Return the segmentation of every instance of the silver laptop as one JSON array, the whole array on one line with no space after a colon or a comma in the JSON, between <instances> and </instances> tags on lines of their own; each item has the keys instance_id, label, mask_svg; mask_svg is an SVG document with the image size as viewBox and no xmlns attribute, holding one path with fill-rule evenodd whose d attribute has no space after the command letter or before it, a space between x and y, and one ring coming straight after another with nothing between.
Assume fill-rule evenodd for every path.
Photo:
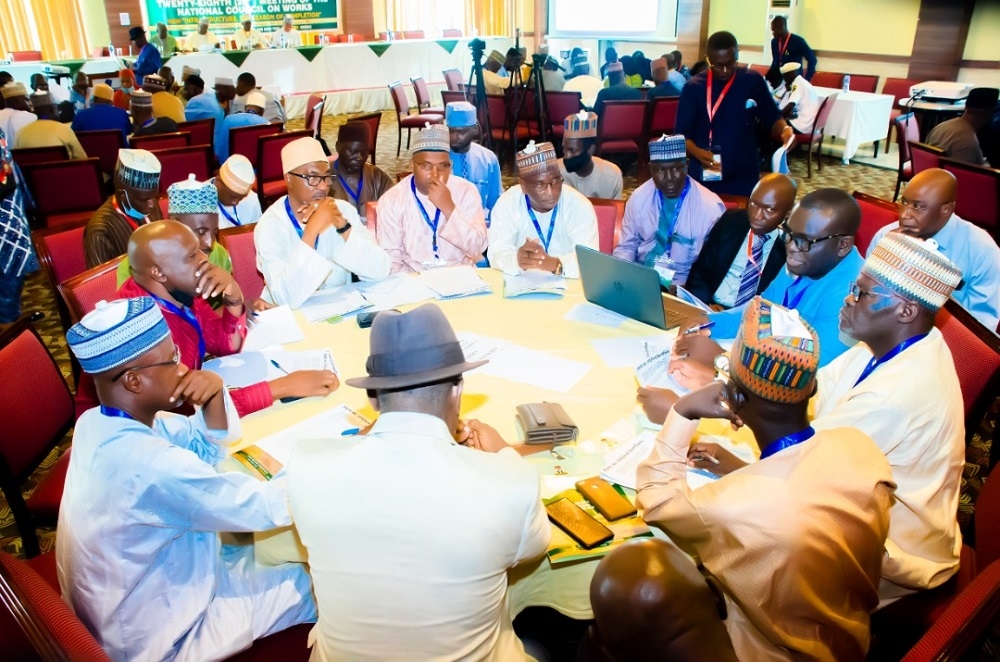
<instances>
[{"instance_id":1,"label":"silver laptop","mask_svg":"<svg viewBox=\"0 0 1000 662\"><path fill-rule=\"evenodd\" d=\"M577 244L576 252L585 298L590 302L618 313L664 330L675 328L688 319L704 314L702 310L673 297L661 294L659 275L654 269L617 258Z\"/></svg>"}]
</instances>

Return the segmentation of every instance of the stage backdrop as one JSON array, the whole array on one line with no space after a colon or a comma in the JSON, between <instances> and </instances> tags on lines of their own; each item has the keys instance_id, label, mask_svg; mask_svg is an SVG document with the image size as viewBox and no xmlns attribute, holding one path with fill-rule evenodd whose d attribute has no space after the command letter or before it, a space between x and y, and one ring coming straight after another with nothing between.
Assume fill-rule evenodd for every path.
<instances>
[{"instance_id":1,"label":"stage backdrop","mask_svg":"<svg viewBox=\"0 0 1000 662\"><path fill-rule=\"evenodd\" d=\"M210 30L217 35L229 34L238 29L240 15L248 13L253 16L255 28L267 33L279 27L285 15L290 13L294 18L296 28L300 30L320 30L339 31L340 0L275 0L271 1L253 0L145 0L150 26L154 26L159 22L165 23L172 35L181 37L197 29L198 22L203 16L210 21Z\"/></svg>"}]
</instances>

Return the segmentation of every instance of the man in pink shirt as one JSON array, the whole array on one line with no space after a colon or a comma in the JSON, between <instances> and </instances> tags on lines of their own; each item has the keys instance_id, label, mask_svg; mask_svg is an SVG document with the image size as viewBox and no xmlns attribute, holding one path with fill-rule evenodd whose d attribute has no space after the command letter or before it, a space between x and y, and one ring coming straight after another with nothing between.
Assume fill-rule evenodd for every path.
<instances>
[{"instance_id":1,"label":"man in pink shirt","mask_svg":"<svg viewBox=\"0 0 1000 662\"><path fill-rule=\"evenodd\" d=\"M462 178L451 176L450 136L446 126L432 125L422 130L414 140L412 163L413 174L403 179L379 199L376 231L378 242L392 260L391 272L418 272L437 267L466 264L473 265L480 259L487 246L487 230L480 196L475 186Z\"/></svg>"}]
</instances>

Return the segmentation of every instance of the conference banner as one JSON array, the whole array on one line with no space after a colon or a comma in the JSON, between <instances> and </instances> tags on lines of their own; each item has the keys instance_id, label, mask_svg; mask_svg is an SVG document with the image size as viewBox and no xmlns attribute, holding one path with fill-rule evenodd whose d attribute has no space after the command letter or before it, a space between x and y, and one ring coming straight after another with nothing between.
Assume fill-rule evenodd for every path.
<instances>
[{"instance_id":1,"label":"conference banner","mask_svg":"<svg viewBox=\"0 0 1000 662\"><path fill-rule=\"evenodd\" d=\"M253 17L254 27L263 32L270 32L279 28L285 15L292 15L296 30L339 31L340 0L145 0L150 29L152 31L159 22L166 24L171 35L179 38L197 30L199 21L204 18L210 22L210 31L220 36L234 32L240 28L240 17L246 13Z\"/></svg>"}]
</instances>

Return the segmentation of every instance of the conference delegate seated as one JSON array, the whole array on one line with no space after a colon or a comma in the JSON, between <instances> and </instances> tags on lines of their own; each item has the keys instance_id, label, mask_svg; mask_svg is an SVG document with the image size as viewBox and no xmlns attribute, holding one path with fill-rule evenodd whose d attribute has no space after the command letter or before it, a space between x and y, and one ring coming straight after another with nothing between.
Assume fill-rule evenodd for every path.
<instances>
[{"instance_id":1,"label":"conference delegate seated","mask_svg":"<svg viewBox=\"0 0 1000 662\"><path fill-rule=\"evenodd\" d=\"M114 92L108 84L99 84L94 87L91 107L76 113L71 126L74 132L116 129L121 131L123 138L127 138L132 131L132 126L130 118L127 112L113 105Z\"/></svg>"},{"instance_id":2,"label":"conference delegate seated","mask_svg":"<svg viewBox=\"0 0 1000 662\"><path fill-rule=\"evenodd\" d=\"M23 126L16 132L16 138L13 142L14 149L21 149L64 146L71 160L80 159L86 159L87 155L70 125L57 120L57 112L50 93L31 94L31 104L38 119Z\"/></svg>"},{"instance_id":3,"label":"conference delegate seated","mask_svg":"<svg viewBox=\"0 0 1000 662\"><path fill-rule=\"evenodd\" d=\"M371 129L368 123L360 121L349 121L339 128L335 148L338 155L332 166L337 178L331 182L329 195L335 199L342 200L354 206L362 223L367 224L365 205L371 201L376 202L395 185L394 180L382 169L368 162L371 152Z\"/></svg>"},{"instance_id":4,"label":"conference delegate seated","mask_svg":"<svg viewBox=\"0 0 1000 662\"><path fill-rule=\"evenodd\" d=\"M217 176L210 180L216 187L218 193L219 229L255 224L262 215L259 199L252 187L255 181L255 173L252 165L247 157L237 154L229 157L222 165Z\"/></svg>"},{"instance_id":5,"label":"conference delegate seated","mask_svg":"<svg viewBox=\"0 0 1000 662\"><path fill-rule=\"evenodd\" d=\"M590 198L621 199L623 184L622 174L618 166L595 155L598 120L597 113L582 111L564 118L563 157L558 160L559 169L565 183Z\"/></svg>"}]
</instances>

